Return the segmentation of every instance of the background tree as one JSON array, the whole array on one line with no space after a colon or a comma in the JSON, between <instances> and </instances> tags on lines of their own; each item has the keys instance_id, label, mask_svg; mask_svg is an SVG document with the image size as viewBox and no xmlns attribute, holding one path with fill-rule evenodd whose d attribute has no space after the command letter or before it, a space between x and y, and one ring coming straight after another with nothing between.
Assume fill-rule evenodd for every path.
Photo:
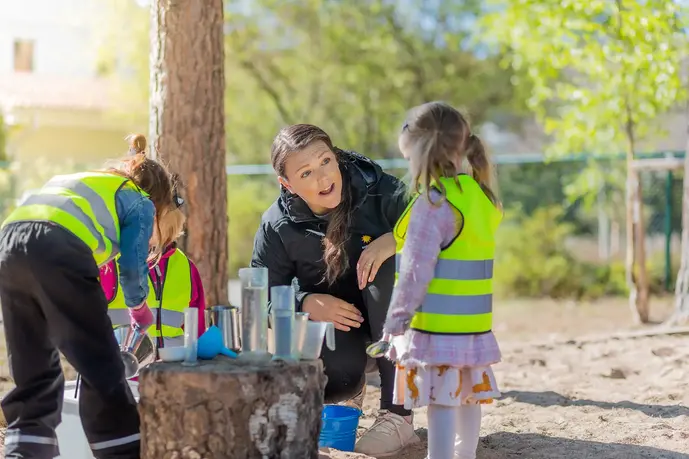
<instances>
[{"instance_id":1,"label":"background tree","mask_svg":"<svg viewBox=\"0 0 689 459\"><path fill-rule=\"evenodd\" d=\"M668 325L674 325L689 320L689 137L685 151L683 184L682 199L682 208L681 215L682 221L681 244L681 258L679 271L677 277L675 289L675 310L673 315L668 321ZM689 134L689 127L686 132Z\"/></svg>"},{"instance_id":2,"label":"background tree","mask_svg":"<svg viewBox=\"0 0 689 459\"><path fill-rule=\"evenodd\" d=\"M183 208L187 215L186 235L181 246L197 264L206 290L208 304L224 303L228 300L227 251L227 184L226 180L224 91L223 2L219 0L199 2L195 0L154 0L151 5L150 136L153 152L157 152L184 181L186 204Z\"/></svg>"},{"instance_id":3,"label":"background tree","mask_svg":"<svg viewBox=\"0 0 689 459\"><path fill-rule=\"evenodd\" d=\"M646 323L649 318L649 291L646 270L645 237L641 201L641 185L637 172L630 166L639 148L639 141L652 131L654 118L674 107L687 97L680 77L680 62L686 55L687 40L680 23L681 3L662 0L641 1L631 0L571 0L560 2L525 0L493 0L493 13L484 19L487 32L508 55L506 63L519 74L515 81L527 81L532 88L528 105L554 139L549 151L553 155L582 151L599 153L625 150L627 157L627 274L632 311L637 321Z\"/></svg>"}]
</instances>

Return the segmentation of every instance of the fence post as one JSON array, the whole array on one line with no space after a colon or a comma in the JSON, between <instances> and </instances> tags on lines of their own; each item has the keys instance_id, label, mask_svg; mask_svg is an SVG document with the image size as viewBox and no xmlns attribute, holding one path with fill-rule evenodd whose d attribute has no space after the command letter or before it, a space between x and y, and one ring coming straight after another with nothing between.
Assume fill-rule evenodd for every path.
<instances>
[{"instance_id":1,"label":"fence post","mask_svg":"<svg viewBox=\"0 0 689 459\"><path fill-rule=\"evenodd\" d=\"M674 179L672 170L668 170L666 178L665 203L665 219L664 223L665 235L665 263L664 276L665 290L669 292L671 288L672 266L671 259L672 220L673 194L673 187Z\"/></svg>"}]
</instances>

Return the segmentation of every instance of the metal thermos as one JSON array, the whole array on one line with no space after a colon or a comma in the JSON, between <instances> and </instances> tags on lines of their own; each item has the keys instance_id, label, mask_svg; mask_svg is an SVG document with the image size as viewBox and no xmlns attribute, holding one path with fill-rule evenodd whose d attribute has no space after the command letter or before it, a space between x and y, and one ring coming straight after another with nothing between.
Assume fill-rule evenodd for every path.
<instances>
[{"instance_id":1,"label":"metal thermos","mask_svg":"<svg viewBox=\"0 0 689 459\"><path fill-rule=\"evenodd\" d=\"M240 337L241 335L239 317L239 308L232 306L214 306L212 309L212 323L221 330L223 339L223 345L227 348L236 352L241 351L241 346Z\"/></svg>"}]
</instances>

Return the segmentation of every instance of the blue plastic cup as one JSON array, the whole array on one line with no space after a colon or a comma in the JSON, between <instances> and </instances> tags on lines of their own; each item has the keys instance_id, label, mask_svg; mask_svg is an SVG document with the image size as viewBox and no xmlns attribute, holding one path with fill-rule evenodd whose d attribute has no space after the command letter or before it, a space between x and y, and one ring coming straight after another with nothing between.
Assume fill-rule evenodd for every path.
<instances>
[{"instance_id":1,"label":"blue plastic cup","mask_svg":"<svg viewBox=\"0 0 689 459\"><path fill-rule=\"evenodd\" d=\"M325 405L322 412L322 425L319 440L319 448L327 447L343 451L351 452L354 451L357 430L361 411L353 407L337 405Z\"/></svg>"}]
</instances>

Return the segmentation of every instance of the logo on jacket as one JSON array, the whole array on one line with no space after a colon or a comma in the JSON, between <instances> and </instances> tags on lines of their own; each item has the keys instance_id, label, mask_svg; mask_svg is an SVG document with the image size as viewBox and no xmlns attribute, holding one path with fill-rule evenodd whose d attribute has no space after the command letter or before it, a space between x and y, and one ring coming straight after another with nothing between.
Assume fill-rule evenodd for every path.
<instances>
[{"instance_id":1,"label":"logo on jacket","mask_svg":"<svg viewBox=\"0 0 689 459\"><path fill-rule=\"evenodd\" d=\"M361 238L362 245L362 249L367 247L366 246L374 239L371 236L367 235L363 235Z\"/></svg>"}]
</instances>

